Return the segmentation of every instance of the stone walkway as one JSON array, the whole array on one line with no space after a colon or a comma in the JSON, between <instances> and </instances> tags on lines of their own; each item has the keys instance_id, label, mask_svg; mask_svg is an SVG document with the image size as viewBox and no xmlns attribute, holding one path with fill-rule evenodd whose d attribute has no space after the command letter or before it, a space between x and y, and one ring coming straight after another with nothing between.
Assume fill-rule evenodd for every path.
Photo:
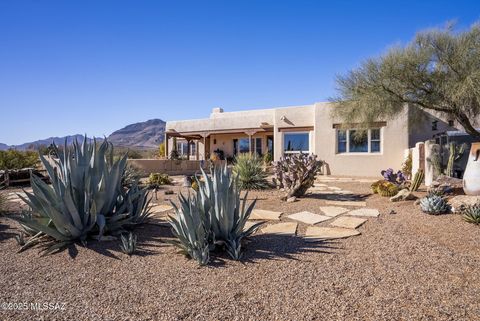
<instances>
[{"instance_id":1,"label":"stone walkway","mask_svg":"<svg viewBox=\"0 0 480 321\"><path fill-rule=\"evenodd\" d=\"M379 216L379 210L366 207L367 203L362 200L356 200L353 193L342 189L336 186L329 186L329 184L337 182L356 182L369 183L376 180L346 178L320 177L312 188L308 189L310 194L329 195L329 199L324 200L327 206L319 206L319 213L314 213L303 211L285 216L285 218L296 222L284 221L268 225L261 229L261 233L267 233L287 235L297 235L298 226L298 222L307 225L306 231L303 236L306 240L337 239L360 235L361 234L357 229L371 218L375 218ZM276 221L280 221L283 213L257 209L252 214L250 220ZM316 226L325 222L328 226ZM345 197L346 194L352 195L352 197Z\"/></svg>"}]
</instances>

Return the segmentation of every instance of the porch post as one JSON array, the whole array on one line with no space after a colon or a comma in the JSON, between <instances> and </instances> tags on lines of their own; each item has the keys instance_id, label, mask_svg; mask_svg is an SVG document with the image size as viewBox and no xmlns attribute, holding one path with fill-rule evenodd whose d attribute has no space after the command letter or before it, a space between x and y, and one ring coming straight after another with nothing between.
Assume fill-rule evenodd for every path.
<instances>
[{"instance_id":1,"label":"porch post","mask_svg":"<svg viewBox=\"0 0 480 321\"><path fill-rule=\"evenodd\" d=\"M168 133L165 133L165 141L164 139L165 147L165 155L164 155L166 158L167 160L168 158L169 151L168 153L169 147L169 137Z\"/></svg>"},{"instance_id":2,"label":"porch post","mask_svg":"<svg viewBox=\"0 0 480 321\"><path fill-rule=\"evenodd\" d=\"M199 141L197 140L195 141L196 151L196 159L198 162L199 158Z\"/></svg>"},{"instance_id":3,"label":"porch post","mask_svg":"<svg viewBox=\"0 0 480 321\"><path fill-rule=\"evenodd\" d=\"M190 146L191 140L188 140L187 138L187 160L190 160L190 151L191 153Z\"/></svg>"}]
</instances>

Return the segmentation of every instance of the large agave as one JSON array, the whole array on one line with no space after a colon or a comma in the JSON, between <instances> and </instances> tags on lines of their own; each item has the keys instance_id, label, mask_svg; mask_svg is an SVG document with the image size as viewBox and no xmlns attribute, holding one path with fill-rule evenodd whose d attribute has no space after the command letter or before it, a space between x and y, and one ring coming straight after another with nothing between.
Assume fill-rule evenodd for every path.
<instances>
[{"instance_id":1,"label":"large agave","mask_svg":"<svg viewBox=\"0 0 480 321\"><path fill-rule=\"evenodd\" d=\"M467 206L463 212L463 219L467 222L475 224L480 224L480 203L478 203L474 205Z\"/></svg>"},{"instance_id":2,"label":"large agave","mask_svg":"<svg viewBox=\"0 0 480 321\"><path fill-rule=\"evenodd\" d=\"M77 241L85 242L87 238L96 235L99 239L104 233L117 234L123 232L126 226L143 223L148 216L149 201L145 190L140 190L135 183L130 189L123 189L122 184L122 175L125 171L126 161L126 155L118 161L113 161L112 145L105 140L98 148L96 142L89 144L85 138L81 147L75 140L71 149L66 143L62 152L53 146L55 152L58 156L58 160L49 161L40 154L40 159L48 172L52 184L48 185L36 176L32 175L31 182L33 193L26 193L27 197L22 199L32 208L32 213L27 213L16 219L26 229L29 234L34 234L21 249L26 248L37 242L41 238L54 239L54 244L47 250L45 254L63 247L72 242Z\"/></svg>"},{"instance_id":3,"label":"large agave","mask_svg":"<svg viewBox=\"0 0 480 321\"><path fill-rule=\"evenodd\" d=\"M201 265L207 265L210 259L209 252L209 231L207 226L209 205L204 202L196 196L189 195L185 198L181 193L179 197L180 208L173 203L172 204L175 210L176 215L170 218L170 222L176 239L171 242L181 248L183 253L195 260Z\"/></svg>"},{"instance_id":4,"label":"large agave","mask_svg":"<svg viewBox=\"0 0 480 321\"><path fill-rule=\"evenodd\" d=\"M432 195L428 195L420 200L420 204L422 211L428 214L431 214L436 215L445 213L449 211L450 207L443 197L433 194Z\"/></svg>"},{"instance_id":5,"label":"large agave","mask_svg":"<svg viewBox=\"0 0 480 321\"><path fill-rule=\"evenodd\" d=\"M210 177L202 169L203 182L196 180L199 186L199 190L198 194L201 200L208 202L208 216L211 234L209 239L213 239L216 244L224 245L229 255L236 260L240 259L241 255L241 244L243 239L255 232L262 223L253 224L249 229L245 230L245 225L254 208L256 201L255 199L247 208L246 203L248 196L246 192L242 202L238 185L237 177L232 174L226 165L222 166L218 166L213 169Z\"/></svg>"}]
</instances>

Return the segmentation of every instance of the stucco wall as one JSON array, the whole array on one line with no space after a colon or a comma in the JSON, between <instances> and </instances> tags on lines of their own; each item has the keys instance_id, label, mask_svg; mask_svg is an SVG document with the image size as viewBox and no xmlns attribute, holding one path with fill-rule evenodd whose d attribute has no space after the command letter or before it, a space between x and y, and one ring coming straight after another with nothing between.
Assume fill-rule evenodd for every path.
<instances>
[{"instance_id":1,"label":"stucco wall","mask_svg":"<svg viewBox=\"0 0 480 321\"><path fill-rule=\"evenodd\" d=\"M320 158L328 163L331 174L336 175L359 176L369 176L374 177L380 175L380 171L389 167L399 170L404 160L404 152L408 147L408 115L406 109L396 120L387 121L387 125L381 128L381 153L336 153L337 140L336 129L332 128L334 123L341 123L340 119L331 119L331 110L332 106L328 104L317 104L315 118L315 152Z\"/></svg>"}]
</instances>

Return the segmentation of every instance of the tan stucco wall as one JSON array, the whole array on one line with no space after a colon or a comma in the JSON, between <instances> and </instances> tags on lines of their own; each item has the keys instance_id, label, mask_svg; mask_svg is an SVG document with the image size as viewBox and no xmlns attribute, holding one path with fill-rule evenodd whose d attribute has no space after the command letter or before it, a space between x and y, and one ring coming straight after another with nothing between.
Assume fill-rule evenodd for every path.
<instances>
[{"instance_id":1,"label":"tan stucco wall","mask_svg":"<svg viewBox=\"0 0 480 321\"><path fill-rule=\"evenodd\" d=\"M404 152L408 147L408 115L406 109L399 117L394 120L387 121L387 125L381 128L381 153L348 153L336 154L337 138L336 131L333 127L333 123L341 123L340 120L331 118L331 111L332 105L328 104L317 104L315 119L315 153L329 164L331 174L336 175L361 176L379 176L381 170L390 167L399 170L404 160Z\"/></svg>"}]
</instances>

